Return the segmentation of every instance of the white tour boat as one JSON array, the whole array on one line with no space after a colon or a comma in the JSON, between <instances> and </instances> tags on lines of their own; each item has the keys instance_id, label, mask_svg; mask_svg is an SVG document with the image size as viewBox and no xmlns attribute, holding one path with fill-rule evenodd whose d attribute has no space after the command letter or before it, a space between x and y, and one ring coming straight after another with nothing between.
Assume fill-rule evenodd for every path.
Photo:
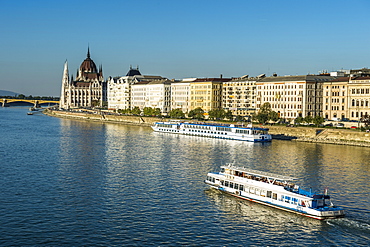
<instances>
[{"instance_id":1,"label":"white tour boat","mask_svg":"<svg viewBox=\"0 0 370 247\"><path fill-rule=\"evenodd\" d=\"M343 217L344 215L344 210L333 205L326 189L323 194L317 194L302 189L293 183L295 178L268 173L249 169L229 164L221 167L221 171L216 173L208 173L205 181L210 187L229 194L233 196L276 208L321 220L325 219Z\"/></svg>"},{"instance_id":2,"label":"white tour boat","mask_svg":"<svg viewBox=\"0 0 370 247\"><path fill-rule=\"evenodd\" d=\"M168 122L156 122L152 127L153 130L159 132L173 133L187 135L188 135L217 138L226 139L246 141L255 142L267 142L272 140L271 136L268 132L268 128L263 128L248 126L242 126L231 124L198 123L175 121L170 121Z\"/></svg>"}]
</instances>

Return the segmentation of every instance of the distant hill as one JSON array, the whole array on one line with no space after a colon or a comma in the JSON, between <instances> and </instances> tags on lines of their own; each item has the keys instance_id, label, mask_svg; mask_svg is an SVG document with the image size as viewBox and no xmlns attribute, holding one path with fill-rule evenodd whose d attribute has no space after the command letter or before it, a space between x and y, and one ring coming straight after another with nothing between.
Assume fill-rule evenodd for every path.
<instances>
[{"instance_id":1,"label":"distant hill","mask_svg":"<svg viewBox=\"0 0 370 247\"><path fill-rule=\"evenodd\" d=\"M19 93L11 92L13 91L0 90L0 96L15 96L19 95Z\"/></svg>"}]
</instances>

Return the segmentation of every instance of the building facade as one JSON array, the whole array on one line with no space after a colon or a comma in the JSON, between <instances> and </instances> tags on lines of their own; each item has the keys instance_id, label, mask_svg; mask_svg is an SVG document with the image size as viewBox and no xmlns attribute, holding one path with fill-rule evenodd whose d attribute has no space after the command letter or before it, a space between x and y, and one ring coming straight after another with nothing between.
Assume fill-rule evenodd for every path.
<instances>
[{"instance_id":1,"label":"building facade","mask_svg":"<svg viewBox=\"0 0 370 247\"><path fill-rule=\"evenodd\" d=\"M103 107L103 102L107 102L107 85L103 77L102 67L100 65L99 72L94 62L90 57L90 52L88 47L87 57L82 63L77 72L76 78L74 81L73 76L70 79L68 69L68 65L67 61L65 62L63 75L62 82L61 97L60 102L60 108L67 109L71 108L90 107Z\"/></svg>"},{"instance_id":2,"label":"building facade","mask_svg":"<svg viewBox=\"0 0 370 247\"><path fill-rule=\"evenodd\" d=\"M234 116L250 116L255 113L256 109L256 82L257 78L248 78L248 76L244 76L239 78L235 78L227 82L223 82L223 99L222 106L224 110L231 111Z\"/></svg>"},{"instance_id":3,"label":"building facade","mask_svg":"<svg viewBox=\"0 0 370 247\"><path fill-rule=\"evenodd\" d=\"M303 117L310 116L314 117L323 115L323 82L335 79L336 78L326 75L302 75L300 76L276 76L264 78L256 82L257 90L257 111L266 102L270 103L271 109L279 114L279 117L290 121L298 117Z\"/></svg>"},{"instance_id":4,"label":"building facade","mask_svg":"<svg viewBox=\"0 0 370 247\"><path fill-rule=\"evenodd\" d=\"M165 79L160 76L142 75L140 72L138 67L135 69L130 66L130 68L126 75L126 76L110 78L108 80L108 109L114 110L123 109L132 109L131 105L132 99L132 93L131 91L132 85L139 83L140 84L144 84L141 82L148 82L156 80L160 80Z\"/></svg>"},{"instance_id":5,"label":"building facade","mask_svg":"<svg viewBox=\"0 0 370 247\"><path fill-rule=\"evenodd\" d=\"M330 120L335 120L349 118L350 114L349 115L348 87L349 77L340 77L333 80L324 82L323 85L323 118Z\"/></svg>"},{"instance_id":6,"label":"building facade","mask_svg":"<svg viewBox=\"0 0 370 247\"><path fill-rule=\"evenodd\" d=\"M183 113L187 113L189 112L190 104L190 82L196 80L196 78L191 78L193 79L185 79L181 81L173 81L171 84L171 110L174 109L180 109Z\"/></svg>"},{"instance_id":7,"label":"building facade","mask_svg":"<svg viewBox=\"0 0 370 247\"><path fill-rule=\"evenodd\" d=\"M161 79L163 80L144 81L133 84L131 88L131 109L137 107L142 111L145 107L158 108L160 109L161 113L165 115L169 113L171 109L171 82L167 79Z\"/></svg>"},{"instance_id":8,"label":"building facade","mask_svg":"<svg viewBox=\"0 0 370 247\"><path fill-rule=\"evenodd\" d=\"M348 114L350 115L347 117L351 120L361 121L359 120L366 115L370 115L370 76L357 76L349 78L348 87Z\"/></svg>"},{"instance_id":9,"label":"building facade","mask_svg":"<svg viewBox=\"0 0 370 247\"><path fill-rule=\"evenodd\" d=\"M202 78L194 80L195 81L190 82L190 106L189 110L195 109L199 107L204 110L205 113L208 113L209 111L222 108L222 91L223 83L232 80L229 78L224 78Z\"/></svg>"}]
</instances>

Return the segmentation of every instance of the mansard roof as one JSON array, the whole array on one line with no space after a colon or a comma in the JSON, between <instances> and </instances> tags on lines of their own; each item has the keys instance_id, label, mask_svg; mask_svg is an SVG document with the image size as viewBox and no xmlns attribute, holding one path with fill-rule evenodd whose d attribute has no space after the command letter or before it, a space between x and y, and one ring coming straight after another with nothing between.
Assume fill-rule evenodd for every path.
<instances>
[{"instance_id":1,"label":"mansard roof","mask_svg":"<svg viewBox=\"0 0 370 247\"><path fill-rule=\"evenodd\" d=\"M226 82L231 80L231 78L198 78L195 80L190 82Z\"/></svg>"},{"instance_id":2,"label":"mansard roof","mask_svg":"<svg viewBox=\"0 0 370 247\"><path fill-rule=\"evenodd\" d=\"M138 67L135 69L133 69L130 65L130 69L126 75L126 76L130 76L141 75L140 71L139 71Z\"/></svg>"},{"instance_id":3,"label":"mansard roof","mask_svg":"<svg viewBox=\"0 0 370 247\"><path fill-rule=\"evenodd\" d=\"M327 81L333 79L335 79L335 77L324 75L297 75L295 76L280 76L266 77L258 81L258 83L262 83L279 82L314 82Z\"/></svg>"},{"instance_id":4,"label":"mansard roof","mask_svg":"<svg viewBox=\"0 0 370 247\"><path fill-rule=\"evenodd\" d=\"M331 82L348 82L350 78L348 76L346 77L339 77L335 79L328 81Z\"/></svg>"}]
</instances>

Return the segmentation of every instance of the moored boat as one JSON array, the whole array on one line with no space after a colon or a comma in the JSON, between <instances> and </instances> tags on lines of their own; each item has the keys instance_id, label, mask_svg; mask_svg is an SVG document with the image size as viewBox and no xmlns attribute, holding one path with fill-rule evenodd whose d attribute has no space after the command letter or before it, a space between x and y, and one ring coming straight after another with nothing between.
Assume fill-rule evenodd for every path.
<instances>
[{"instance_id":1,"label":"moored boat","mask_svg":"<svg viewBox=\"0 0 370 247\"><path fill-rule=\"evenodd\" d=\"M304 190L294 183L296 178L258 171L242 167L238 167L232 164L221 166L221 171L208 173L205 181L210 187L239 198L255 202L294 213L321 220L326 219L344 217L344 210L340 207L334 206L326 189L323 194L318 194L311 191Z\"/></svg>"},{"instance_id":2,"label":"moored boat","mask_svg":"<svg viewBox=\"0 0 370 247\"><path fill-rule=\"evenodd\" d=\"M249 126L245 126L230 124L220 124L197 122L190 122L172 121L167 122L156 122L152 127L153 130L159 132L198 136L216 138L236 140L255 142L268 142L272 140L271 136L268 132L268 128L262 128Z\"/></svg>"}]
</instances>

